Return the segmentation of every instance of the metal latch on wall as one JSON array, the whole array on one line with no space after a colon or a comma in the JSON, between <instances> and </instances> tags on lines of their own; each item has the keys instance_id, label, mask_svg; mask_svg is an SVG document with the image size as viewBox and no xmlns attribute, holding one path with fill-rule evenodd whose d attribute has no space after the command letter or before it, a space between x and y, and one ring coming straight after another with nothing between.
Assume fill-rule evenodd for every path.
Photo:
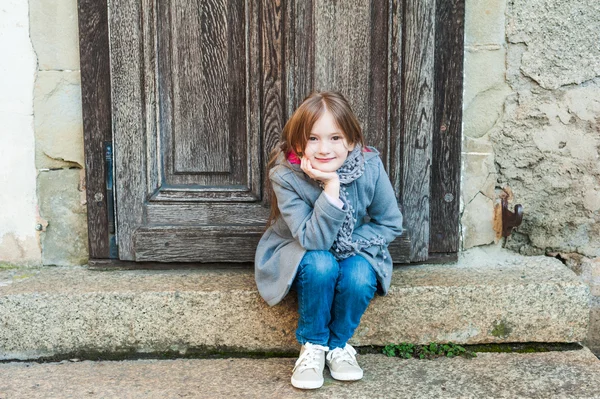
<instances>
[{"instance_id":1,"label":"metal latch on wall","mask_svg":"<svg viewBox=\"0 0 600 399\"><path fill-rule=\"evenodd\" d=\"M514 212L511 212L508 208L508 202L506 198L501 198L502 212L502 236L507 237L512 233L512 229L520 225L522 221L523 217L523 208L521 204L516 204L514 207Z\"/></svg>"}]
</instances>

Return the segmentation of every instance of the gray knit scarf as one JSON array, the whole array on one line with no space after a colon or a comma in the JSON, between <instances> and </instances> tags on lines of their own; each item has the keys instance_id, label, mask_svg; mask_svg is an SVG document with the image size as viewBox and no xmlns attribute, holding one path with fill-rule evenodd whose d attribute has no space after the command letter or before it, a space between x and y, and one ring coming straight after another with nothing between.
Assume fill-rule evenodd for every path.
<instances>
[{"instance_id":1,"label":"gray knit scarf","mask_svg":"<svg viewBox=\"0 0 600 399\"><path fill-rule=\"evenodd\" d=\"M346 213L345 219L339 231L330 251L338 261L345 259L356 254L360 250L372 246L384 247L386 244L385 238L379 235L368 240L360 239L356 241L352 241L352 236L357 213L350 202L347 190L348 185L363 175L365 168L365 162L362 145L356 144L341 167L336 171L339 177L340 183L340 198L350 211ZM320 187L324 189L324 183L320 182Z\"/></svg>"}]
</instances>

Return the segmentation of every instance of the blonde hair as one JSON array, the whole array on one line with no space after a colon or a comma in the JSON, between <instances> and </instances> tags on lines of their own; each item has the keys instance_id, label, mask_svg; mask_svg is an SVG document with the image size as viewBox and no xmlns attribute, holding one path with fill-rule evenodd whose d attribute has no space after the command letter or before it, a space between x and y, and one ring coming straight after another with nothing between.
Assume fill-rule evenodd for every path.
<instances>
[{"instance_id":1,"label":"blonde hair","mask_svg":"<svg viewBox=\"0 0 600 399\"><path fill-rule=\"evenodd\" d=\"M361 127L348 102L339 92L331 91L315 91L306 97L284 126L279 146L275 147L270 153L265 184L271 203L270 214L266 227L267 228L275 221L280 214L275 194L268 176L270 170L274 167L279 154L283 152L285 158L291 152L295 153L299 159L303 155L314 124L323 114L327 110L332 114L336 123L343 133L349 146L359 144L365 148L364 138Z\"/></svg>"}]
</instances>

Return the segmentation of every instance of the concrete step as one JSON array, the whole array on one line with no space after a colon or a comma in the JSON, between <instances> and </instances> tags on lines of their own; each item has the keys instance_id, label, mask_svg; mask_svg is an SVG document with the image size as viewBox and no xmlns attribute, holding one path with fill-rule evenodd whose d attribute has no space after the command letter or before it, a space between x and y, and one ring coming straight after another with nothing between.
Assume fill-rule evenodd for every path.
<instances>
[{"instance_id":1,"label":"concrete step","mask_svg":"<svg viewBox=\"0 0 600 399\"><path fill-rule=\"evenodd\" d=\"M229 398L236 397L261 398L357 398L599 398L600 362L587 348L571 351L523 354L507 353L480 353L474 358L439 358L431 360L388 358L383 355L365 355L357 357L364 370L364 378L356 382L341 382L332 379L326 369L324 387L310 392L298 390L290 385L290 376L296 358L184 360L94 361L49 363L16 363L0 364L0 398L84 398L88 397L113 398Z\"/></svg>"},{"instance_id":2,"label":"concrete step","mask_svg":"<svg viewBox=\"0 0 600 399\"><path fill-rule=\"evenodd\" d=\"M33 359L45 356L82 353L189 352L210 350L286 352L297 350L294 334L297 319L295 295L289 295L282 304L269 308L257 293L252 269L218 270L124 270L98 271L83 267L47 267L35 269L12 269L0 271L0 359ZM375 297L350 343L357 345L384 345L391 342L429 343L450 341L461 344L516 342L579 342L585 338L589 319L589 288L569 269L556 259L547 257L521 257L494 247L463 252L455 264L400 266L395 271L389 296Z\"/></svg>"}]
</instances>

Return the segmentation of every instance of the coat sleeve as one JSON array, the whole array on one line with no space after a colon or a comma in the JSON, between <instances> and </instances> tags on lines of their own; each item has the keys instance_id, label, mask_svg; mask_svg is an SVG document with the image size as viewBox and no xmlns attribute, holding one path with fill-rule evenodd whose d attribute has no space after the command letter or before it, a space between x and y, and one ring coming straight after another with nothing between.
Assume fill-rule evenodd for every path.
<instances>
[{"instance_id":1,"label":"coat sleeve","mask_svg":"<svg viewBox=\"0 0 600 399\"><path fill-rule=\"evenodd\" d=\"M367 239L378 236L382 236L388 244L403 233L403 217L399 209L393 187L380 159L378 160L378 170L372 202L367 208L367 212L371 220L357 228L353 233L353 241L360 239Z\"/></svg>"},{"instance_id":2,"label":"coat sleeve","mask_svg":"<svg viewBox=\"0 0 600 399\"><path fill-rule=\"evenodd\" d=\"M302 199L289 180L293 180L293 176L289 179L283 178L277 171L269 175L277 200L279 210L292 235L305 250L329 250L332 246L337 234L343 223L349 208L346 204L343 208L339 208L328 200L323 190L313 206Z\"/></svg>"}]
</instances>

